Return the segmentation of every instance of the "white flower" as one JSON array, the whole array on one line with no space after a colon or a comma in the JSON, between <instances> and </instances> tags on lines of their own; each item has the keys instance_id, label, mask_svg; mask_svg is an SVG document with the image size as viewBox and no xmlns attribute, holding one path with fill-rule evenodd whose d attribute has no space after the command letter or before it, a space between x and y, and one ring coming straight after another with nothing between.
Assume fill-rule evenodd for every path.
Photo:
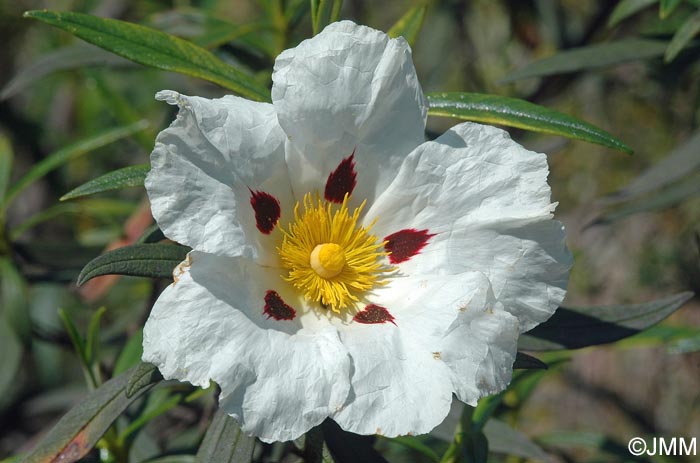
<instances>
[{"instance_id":1,"label":"white flower","mask_svg":"<svg viewBox=\"0 0 700 463\"><path fill-rule=\"evenodd\" d=\"M176 121L158 136L146 185L155 218L167 237L194 248L156 304L144 329L144 360L156 364L164 376L206 387L212 379L221 387L220 405L240 422L243 430L269 442L293 439L329 417L350 432L390 436L427 433L445 418L454 395L473 406L479 398L505 389L511 377L518 335L550 317L564 297L571 257L564 244L563 225L553 220L546 156L526 150L497 128L468 123L459 124L434 141L424 142L427 107L412 64L409 46L403 39L389 39L384 33L346 21L329 25L322 33L279 55L273 73L272 104L256 103L233 96L212 100L163 91L156 97L181 107Z\"/></svg>"}]
</instances>

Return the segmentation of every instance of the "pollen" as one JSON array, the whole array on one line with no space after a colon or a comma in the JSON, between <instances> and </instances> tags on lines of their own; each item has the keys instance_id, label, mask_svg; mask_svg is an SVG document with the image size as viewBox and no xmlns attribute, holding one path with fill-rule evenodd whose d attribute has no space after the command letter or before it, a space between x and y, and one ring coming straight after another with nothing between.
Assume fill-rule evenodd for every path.
<instances>
[{"instance_id":1,"label":"pollen","mask_svg":"<svg viewBox=\"0 0 700 463\"><path fill-rule=\"evenodd\" d=\"M394 267L387 264L385 258L388 254L384 249L385 243L370 232L373 223L367 227L359 226L358 221L366 202L350 212L347 205L349 197L346 193L341 204L334 204L324 200L318 195L306 194L301 205L298 201L294 210L294 220L285 228L281 228L284 237L278 250L283 266L288 272L281 277L303 292L307 300L319 303L337 313L354 306L366 292L379 285L386 284L387 274L394 271Z\"/></svg>"}]
</instances>

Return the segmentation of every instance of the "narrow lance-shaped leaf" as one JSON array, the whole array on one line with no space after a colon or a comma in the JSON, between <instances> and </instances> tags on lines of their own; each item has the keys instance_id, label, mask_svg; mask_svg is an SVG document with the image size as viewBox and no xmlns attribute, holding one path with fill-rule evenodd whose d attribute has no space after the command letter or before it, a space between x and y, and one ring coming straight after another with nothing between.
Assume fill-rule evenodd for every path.
<instances>
[{"instance_id":1,"label":"narrow lance-shaped leaf","mask_svg":"<svg viewBox=\"0 0 700 463\"><path fill-rule=\"evenodd\" d=\"M0 204L0 208L5 207L22 191L34 182L45 175L49 172L76 158L96 149L131 135L148 127L148 122L143 120L133 124L108 130L92 137L77 142L61 149L53 153L40 162L33 166L23 177L10 187L4 199Z\"/></svg>"},{"instance_id":2,"label":"narrow lance-shaped leaf","mask_svg":"<svg viewBox=\"0 0 700 463\"><path fill-rule=\"evenodd\" d=\"M610 223L638 213L660 210L673 206L689 198L699 196L700 194L700 172L681 181L673 183L666 188L656 192L651 196L631 201L607 211L598 216L589 226Z\"/></svg>"},{"instance_id":3,"label":"narrow lance-shaped leaf","mask_svg":"<svg viewBox=\"0 0 700 463\"><path fill-rule=\"evenodd\" d=\"M608 23L608 27L612 27L627 18L658 2L658 0L621 0L616 6L609 18Z\"/></svg>"},{"instance_id":4,"label":"narrow lance-shaped leaf","mask_svg":"<svg viewBox=\"0 0 700 463\"><path fill-rule=\"evenodd\" d=\"M179 264L184 261L190 249L179 245L163 244L138 244L120 248L106 253L94 259L85 266L78 278L77 284L81 285L91 279L102 275L113 274L161 278L172 278L173 269Z\"/></svg>"},{"instance_id":5,"label":"narrow lance-shaped leaf","mask_svg":"<svg viewBox=\"0 0 700 463\"><path fill-rule=\"evenodd\" d=\"M416 40L422 26L427 6L422 5L413 7L406 12L388 31L388 35L393 38L403 36L410 45L413 46Z\"/></svg>"},{"instance_id":6,"label":"narrow lance-shaped leaf","mask_svg":"<svg viewBox=\"0 0 700 463\"><path fill-rule=\"evenodd\" d=\"M659 12L659 16L662 20L667 18L680 4L682 0L660 0Z\"/></svg>"},{"instance_id":7,"label":"narrow lance-shaped leaf","mask_svg":"<svg viewBox=\"0 0 700 463\"><path fill-rule=\"evenodd\" d=\"M26 66L19 69L12 79L5 85L0 93L0 100L10 98L43 78L56 72L100 66L125 67L136 65L127 60L87 43L77 43L48 52Z\"/></svg>"},{"instance_id":8,"label":"narrow lance-shaped leaf","mask_svg":"<svg viewBox=\"0 0 700 463\"><path fill-rule=\"evenodd\" d=\"M310 0L311 8L311 14L313 31L314 35L318 34L325 26L334 21L337 20L342 6L342 0Z\"/></svg>"},{"instance_id":9,"label":"narrow lance-shaped leaf","mask_svg":"<svg viewBox=\"0 0 700 463\"><path fill-rule=\"evenodd\" d=\"M123 57L144 65L168 71L176 72L211 81L251 99L259 101L270 101L269 91L248 75L232 66L227 64L208 51L192 43L160 31L139 25L118 20L97 17L80 13L68 12L42 11L27 11L24 16L37 19L64 30L86 41Z\"/></svg>"},{"instance_id":10,"label":"narrow lance-shaped leaf","mask_svg":"<svg viewBox=\"0 0 700 463\"><path fill-rule=\"evenodd\" d=\"M632 149L609 133L592 125L570 116L523 100L495 95L471 93L456 93L434 93L426 95L429 103L429 114L436 116L445 116L492 124L497 124L587 141L630 153Z\"/></svg>"},{"instance_id":11,"label":"narrow lance-shaped leaf","mask_svg":"<svg viewBox=\"0 0 700 463\"><path fill-rule=\"evenodd\" d=\"M624 39L622 40L609 42L572 49L560 52L551 57L534 62L512 72L498 82L503 83L508 83L527 78L540 77L617 65L626 62L660 57L664 55L668 42L645 39Z\"/></svg>"},{"instance_id":12,"label":"narrow lance-shaped leaf","mask_svg":"<svg viewBox=\"0 0 700 463\"><path fill-rule=\"evenodd\" d=\"M611 202L615 202L631 199L673 184L690 172L700 168L700 157L698 153L700 149L700 131L698 131L686 141L677 147L663 159L645 171L622 189L606 198Z\"/></svg>"},{"instance_id":13,"label":"narrow lance-shaped leaf","mask_svg":"<svg viewBox=\"0 0 700 463\"><path fill-rule=\"evenodd\" d=\"M227 414L223 409L219 409L215 414L196 455L196 462L200 463L239 462L244 463L252 461L253 452L255 444L255 439L244 434L234 419Z\"/></svg>"},{"instance_id":14,"label":"narrow lance-shaped leaf","mask_svg":"<svg viewBox=\"0 0 700 463\"><path fill-rule=\"evenodd\" d=\"M123 168L113 171L91 180L63 195L60 199L61 201L108 191L131 187L142 187L150 168L150 164L141 164Z\"/></svg>"},{"instance_id":15,"label":"narrow lance-shaped leaf","mask_svg":"<svg viewBox=\"0 0 700 463\"><path fill-rule=\"evenodd\" d=\"M521 352L517 352L514 364L513 365L513 369L546 369L548 368L547 364L537 358Z\"/></svg>"},{"instance_id":16,"label":"narrow lance-shaped leaf","mask_svg":"<svg viewBox=\"0 0 700 463\"><path fill-rule=\"evenodd\" d=\"M332 419L327 419L320 425L323 432L324 438L333 457L336 463L353 463L357 462L370 463L387 463L387 460L375 449L373 445L375 438L372 436L363 436L347 432L341 429Z\"/></svg>"},{"instance_id":17,"label":"narrow lance-shaped leaf","mask_svg":"<svg viewBox=\"0 0 700 463\"><path fill-rule=\"evenodd\" d=\"M612 342L634 335L664 319L679 308L694 295L690 292L683 292L667 298L640 304L568 308L560 307L550 319L524 334L519 338L518 349L536 351L567 349L574 349Z\"/></svg>"},{"instance_id":18,"label":"narrow lance-shaped leaf","mask_svg":"<svg viewBox=\"0 0 700 463\"><path fill-rule=\"evenodd\" d=\"M87 454L122 412L154 383L141 383L139 388L133 390L129 398L126 394L126 386L137 366L123 374L112 379L93 392L69 411L46 435L39 443L33 451L22 460L23 463L42 463L59 462L68 463L75 462Z\"/></svg>"},{"instance_id":19,"label":"narrow lance-shaped leaf","mask_svg":"<svg viewBox=\"0 0 700 463\"><path fill-rule=\"evenodd\" d=\"M672 38L664 55L664 59L667 63L673 60L680 52L700 31L700 11L697 11L684 22Z\"/></svg>"},{"instance_id":20,"label":"narrow lance-shaped leaf","mask_svg":"<svg viewBox=\"0 0 700 463\"><path fill-rule=\"evenodd\" d=\"M13 162L13 151L9 139L0 133L0 200L1 202L9 183L11 170ZM4 222L0 218L0 223Z\"/></svg>"}]
</instances>

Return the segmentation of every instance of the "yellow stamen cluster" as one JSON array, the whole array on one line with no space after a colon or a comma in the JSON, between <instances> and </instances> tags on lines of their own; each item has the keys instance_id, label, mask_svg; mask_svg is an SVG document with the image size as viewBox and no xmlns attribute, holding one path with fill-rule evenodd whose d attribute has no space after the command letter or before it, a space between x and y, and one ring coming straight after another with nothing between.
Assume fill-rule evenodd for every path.
<instances>
[{"instance_id":1,"label":"yellow stamen cluster","mask_svg":"<svg viewBox=\"0 0 700 463\"><path fill-rule=\"evenodd\" d=\"M359 300L358 296L374 287L385 283L385 274L394 270L380 259L388 254L383 250L383 243L370 233L371 227L358 227L358 219L366 203L364 202L350 214L347 206L348 194L339 206L324 201L319 197L313 198L311 194L306 194L303 201L303 213L299 201L294 207L294 221L290 223L287 230L282 229L283 241L278 250L283 266L290 271L282 277L304 292L306 299L320 303L336 312L349 307Z\"/></svg>"}]
</instances>

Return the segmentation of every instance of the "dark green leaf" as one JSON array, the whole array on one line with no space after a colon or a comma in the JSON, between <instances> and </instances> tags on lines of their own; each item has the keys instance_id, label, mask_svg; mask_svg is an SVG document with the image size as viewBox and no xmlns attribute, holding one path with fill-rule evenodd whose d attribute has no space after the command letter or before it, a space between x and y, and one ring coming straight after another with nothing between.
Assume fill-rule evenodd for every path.
<instances>
[{"instance_id":1,"label":"dark green leaf","mask_svg":"<svg viewBox=\"0 0 700 463\"><path fill-rule=\"evenodd\" d=\"M393 38L403 36L410 45L413 46L416 40L422 26L427 6L423 5L419 6L415 6L408 10L388 31L388 35Z\"/></svg>"},{"instance_id":2,"label":"dark green leaf","mask_svg":"<svg viewBox=\"0 0 700 463\"><path fill-rule=\"evenodd\" d=\"M10 98L41 79L56 72L78 69L84 69L88 67L118 66L120 67L135 66L129 61L92 45L85 43L79 43L51 51L35 60L25 67L21 68L13 78L5 85L0 93L0 100Z\"/></svg>"},{"instance_id":3,"label":"dark green leaf","mask_svg":"<svg viewBox=\"0 0 700 463\"><path fill-rule=\"evenodd\" d=\"M683 292L667 298L640 304L568 308L560 307L551 318L520 337L518 348L524 350L537 351L567 349L573 349L613 342L636 334L648 327L654 325L674 312L694 295L690 292Z\"/></svg>"},{"instance_id":4,"label":"dark green leaf","mask_svg":"<svg viewBox=\"0 0 700 463\"><path fill-rule=\"evenodd\" d=\"M686 179L661 190L646 198L638 199L631 201L603 213L592 222L591 225L605 224L613 222L629 216L635 214L668 208L689 198L700 195L700 175L696 174Z\"/></svg>"},{"instance_id":5,"label":"dark green leaf","mask_svg":"<svg viewBox=\"0 0 700 463\"><path fill-rule=\"evenodd\" d=\"M161 278L172 278L173 269L186 258L189 248L177 245L165 244L137 244L120 248L102 255L94 259L85 266L78 278L77 284L81 285L92 278L102 275L113 274Z\"/></svg>"},{"instance_id":6,"label":"dark green leaf","mask_svg":"<svg viewBox=\"0 0 700 463\"><path fill-rule=\"evenodd\" d=\"M512 369L546 369L548 368L547 364L540 360L534 357L527 354L521 352L517 352L514 364Z\"/></svg>"},{"instance_id":7,"label":"dark green leaf","mask_svg":"<svg viewBox=\"0 0 700 463\"><path fill-rule=\"evenodd\" d=\"M429 446L423 442L418 438L414 436L399 436L391 439L391 442L396 443L415 451L419 453L431 461L436 462L436 463L440 461L440 458L436 452Z\"/></svg>"},{"instance_id":8,"label":"dark green leaf","mask_svg":"<svg viewBox=\"0 0 700 463\"><path fill-rule=\"evenodd\" d=\"M127 371L129 372L127 383L125 389L125 393L126 397L130 398L141 391L145 387L156 382L160 381L162 377L156 367L149 363L143 362Z\"/></svg>"},{"instance_id":9,"label":"dark green leaf","mask_svg":"<svg viewBox=\"0 0 700 463\"><path fill-rule=\"evenodd\" d=\"M489 444L489 449L493 452L546 462L552 461L543 449L529 439L526 435L510 426L502 421L492 418L486 424L484 428L484 433L488 440Z\"/></svg>"},{"instance_id":10,"label":"dark green leaf","mask_svg":"<svg viewBox=\"0 0 700 463\"><path fill-rule=\"evenodd\" d=\"M157 243L166 239L162 231L157 224L154 224L148 228L143 233L138 239L136 244L142 244Z\"/></svg>"},{"instance_id":11,"label":"dark green leaf","mask_svg":"<svg viewBox=\"0 0 700 463\"><path fill-rule=\"evenodd\" d=\"M143 333L142 329L139 329L131 336L117 358L114 368L114 375L120 374L133 366L137 365L140 361L143 351L142 345L143 339Z\"/></svg>"},{"instance_id":12,"label":"dark green leaf","mask_svg":"<svg viewBox=\"0 0 700 463\"><path fill-rule=\"evenodd\" d=\"M664 59L667 63L671 61L679 54L682 49L686 47L691 40L700 32L700 10L687 19L673 36L664 55Z\"/></svg>"},{"instance_id":13,"label":"dark green leaf","mask_svg":"<svg viewBox=\"0 0 700 463\"><path fill-rule=\"evenodd\" d=\"M506 83L528 78L552 75L617 65L626 62L659 57L663 56L666 50L667 42L660 40L636 39L625 39L582 47L563 51L551 57L532 63L512 72L499 82Z\"/></svg>"},{"instance_id":14,"label":"dark green leaf","mask_svg":"<svg viewBox=\"0 0 700 463\"><path fill-rule=\"evenodd\" d=\"M12 398L10 391L17 381L16 374L20 365L23 351L22 345L14 332L5 317L0 317L0 364L3 368L0 372L0 410L3 410L8 403L8 398Z\"/></svg>"},{"instance_id":15,"label":"dark green leaf","mask_svg":"<svg viewBox=\"0 0 700 463\"><path fill-rule=\"evenodd\" d=\"M215 414L196 455L196 463L239 463L244 463L252 461L252 456L255 444L255 439L244 434L234 419L227 414L223 409L219 409Z\"/></svg>"},{"instance_id":16,"label":"dark green leaf","mask_svg":"<svg viewBox=\"0 0 700 463\"><path fill-rule=\"evenodd\" d=\"M184 38L203 48L211 49L238 39L263 31L273 29L268 23L249 23L241 25L235 24L195 8L179 8L154 15L152 19L153 26L170 34Z\"/></svg>"},{"instance_id":17,"label":"dark green leaf","mask_svg":"<svg viewBox=\"0 0 700 463\"><path fill-rule=\"evenodd\" d=\"M92 194L129 187L134 187L143 186L146 177L150 169L150 164L140 164L119 169L108 173L89 181L65 194L59 199L62 201Z\"/></svg>"},{"instance_id":18,"label":"dark green leaf","mask_svg":"<svg viewBox=\"0 0 700 463\"><path fill-rule=\"evenodd\" d=\"M35 10L24 13L26 17L37 19L64 30L88 42L138 63L164 70L181 73L211 81L251 99L259 101L270 101L269 91L255 81L252 77L225 63L208 51L190 42L162 32L139 25L113 19L107 19L79 13Z\"/></svg>"},{"instance_id":19,"label":"dark green leaf","mask_svg":"<svg viewBox=\"0 0 700 463\"><path fill-rule=\"evenodd\" d=\"M11 144L8 138L0 133L0 203L4 196L8 186L14 157ZM3 221L0 218L0 225Z\"/></svg>"},{"instance_id":20,"label":"dark green leaf","mask_svg":"<svg viewBox=\"0 0 700 463\"><path fill-rule=\"evenodd\" d=\"M357 462L370 463L388 463L386 459L373 447L375 439L373 436L363 436L344 431L335 422L330 419L326 419L321 425L323 432L324 438L333 457L337 463L353 463Z\"/></svg>"},{"instance_id":21,"label":"dark green leaf","mask_svg":"<svg viewBox=\"0 0 700 463\"><path fill-rule=\"evenodd\" d=\"M477 431L479 432L467 433L462 438L463 461L471 463L487 463L488 459L489 443L485 435L482 431Z\"/></svg>"},{"instance_id":22,"label":"dark green leaf","mask_svg":"<svg viewBox=\"0 0 700 463\"><path fill-rule=\"evenodd\" d=\"M439 93L427 94L430 115L454 117L462 119L493 124L498 124L577 139L599 144L615 149L630 153L632 149L607 132L592 125L570 116L523 100L495 95L457 92L453 93Z\"/></svg>"},{"instance_id":23,"label":"dark green leaf","mask_svg":"<svg viewBox=\"0 0 700 463\"><path fill-rule=\"evenodd\" d=\"M60 203L52 206L31 216L23 222L11 229L10 234L11 240L16 240L25 232L43 222L68 214L84 214L93 217L106 219L108 220L116 218L128 216L133 212L135 205L131 202L109 199L87 199L82 201L74 203Z\"/></svg>"},{"instance_id":24,"label":"dark green leaf","mask_svg":"<svg viewBox=\"0 0 700 463\"><path fill-rule=\"evenodd\" d=\"M679 179L700 167L700 157L698 153L700 149L700 131L693 134L690 138L674 150L662 160L644 172L623 188L606 199L612 202L617 202L631 199L673 184Z\"/></svg>"},{"instance_id":25,"label":"dark green leaf","mask_svg":"<svg viewBox=\"0 0 700 463\"><path fill-rule=\"evenodd\" d=\"M101 307L92 315L88 328L85 346L85 351L87 363L92 367L99 361L99 344L100 322L102 317L106 311L106 307Z\"/></svg>"},{"instance_id":26,"label":"dark green leaf","mask_svg":"<svg viewBox=\"0 0 700 463\"><path fill-rule=\"evenodd\" d=\"M143 120L133 124L108 130L92 137L85 139L63 148L53 153L35 165L21 178L13 185L9 189L4 199L0 204L0 208L5 207L22 191L31 184L51 171L74 159L79 157L91 151L104 146L131 135L148 127L148 122Z\"/></svg>"},{"instance_id":27,"label":"dark green leaf","mask_svg":"<svg viewBox=\"0 0 700 463\"><path fill-rule=\"evenodd\" d=\"M621 0L616 6L609 18L607 26L612 27L627 18L658 2L658 0Z\"/></svg>"},{"instance_id":28,"label":"dark green leaf","mask_svg":"<svg viewBox=\"0 0 700 463\"><path fill-rule=\"evenodd\" d=\"M170 455L168 456L160 457L146 461L145 463L196 463L195 456L191 455Z\"/></svg>"},{"instance_id":29,"label":"dark green leaf","mask_svg":"<svg viewBox=\"0 0 700 463\"><path fill-rule=\"evenodd\" d=\"M84 339L80 334L75 324L69 314L63 309L59 307L58 313L64 325L64 327L79 358L84 368L88 365Z\"/></svg>"},{"instance_id":30,"label":"dark green leaf","mask_svg":"<svg viewBox=\"0 0 700 463\"><path fill-rule=\"evenodd\" d=\"M667 18L680 4L682 0L660 0L659 16L662 20Z\"/></svg>"},{"instance_id":31,"label":"dark green leaf","mask_svg":"<svg viewBox=\"0 0 700 463\"><path fill-rule=\"evenodd\" d=\"M31 453L22 460L25 463L75 462L87 454L116 419L138 396L147 390L151 384L142 384L140 388L132 390L132 395L127 398L126 391L127 383L134 370L132 369L119 376L112 379L91 393L68 412L46 435Z\"/></svg>"},{"instance_id":32,"label":"dark green leaf","mask_svg":"<svg viewBox=\"0 0 700 463\"><path fill-rule=\"evenodd\" d=\"M29 317L28 300L28 292L27 283L23 276L10 258L4 256L0 256L0 309L2 316L8 324L12 332L17 336L20 341L28 346L31 344L31 337L32 323Z\"/></svg>"}]
</instances>

